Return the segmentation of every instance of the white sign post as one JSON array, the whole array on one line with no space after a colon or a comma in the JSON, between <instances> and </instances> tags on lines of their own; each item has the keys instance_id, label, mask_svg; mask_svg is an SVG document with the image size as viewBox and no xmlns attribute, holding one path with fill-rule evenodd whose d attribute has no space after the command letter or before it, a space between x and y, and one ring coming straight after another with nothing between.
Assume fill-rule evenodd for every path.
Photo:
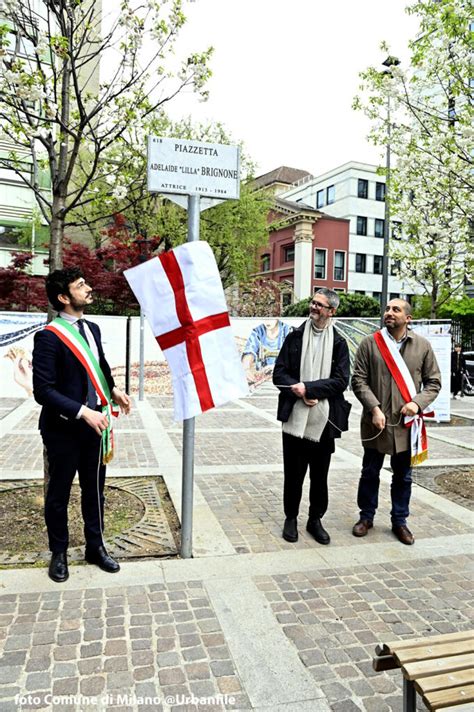
<instances>
[{"instance_id":1,"label":"white sign post","mask_svg":"<svg viewBox=\"0 0 474 712\"><path fill-rule=\"evenodd\" d=\"M240 155L238 146L205 143L189 140L148 136L147 180L149 192L165 193L169 199L188 210L188 241L199 240L199 212L225 200L240 198ZM194 463L195 417L183 421L182 509L181 550L181 558L190 558L192 554L192 526Z\"/></svg>"}]
</instances>

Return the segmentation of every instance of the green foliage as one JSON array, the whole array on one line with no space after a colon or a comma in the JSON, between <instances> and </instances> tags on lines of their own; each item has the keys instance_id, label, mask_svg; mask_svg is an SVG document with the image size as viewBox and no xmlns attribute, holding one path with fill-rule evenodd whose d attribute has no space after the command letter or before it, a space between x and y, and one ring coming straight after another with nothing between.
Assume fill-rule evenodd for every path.
<instances>
[{"instance_id":1,"label":"green foliage","mask_svg":"<svg viewBox=\"0 0 474 712\"><path fill-rule=\"evenodd\" d=\"M82 212L82 217L91 227L100 222L99 218L108 213L125 215L131 234L138 234L143 237L160 236L166 250L185 242L187 238L187 212L164 197L149 193L146 184L146 155L137 137L126 146L128 159L120 173L114 171L115 150L108 156L110 171L98 188L91 195L91 200ZM200 238L209 242L214 252L224 286L247 281L251 273L255 271L256 255L259 248L268 241L267 216L270 205L267 196L251 190L247 180L241 183L240 199L222 202L202 212L200 222ZM163 113L151 117L143 131L148 135L171 136L184 139L223 144L235 143L220 124L193 124L189 118L175 123L170 122ZM249 176L254 166L241 149L241 164L244 176ZM95 230L97 247L100 243L104 232L100 233Z\"/></svg>"},{"instance_id":2,"label":"green foliage","mask_svg":"<svg viewBox=\"0 0 474 712\"><path fill-rule=\"evenodd\" d=\"M410 42L411 58L409 66L392 66L384 72L373 66L362 73L362 93L354 102L354 108L363 111L372 121L370 140L385 150L389 141L393 158L391 177L387 192L392 215L403 224L403 239L391 241L391 258L400 262L399 276L430 298L430 318L440 317L442 304L453 295L461 294L466 280L472 279L474 264L474 243L472 239L473 189L473 174L472 129L474 110L471 94L472 60L472 6L464 0L415 0L407 11L418 18L420 25L416 38ZM389 53L388 45L382 45L382 51Z\"/></svg>"},{"instance_id":3,"label":"green foliage","mask_svg":"<svg viewBox=\"0 0 474 712\"><path fill-rule=\"evenodd\" d=\"M439 318L451 318L456 319L463 316L469 316L474 320L474 299L463 294L462 298L455 298L451 299L441 306L439 312Z\"/></svg>"},{"instance_id":4,"label":"green foliage","mask_svg":"<svg viewBox=\"0 0 474 712\"><path fill-rule=\"evenodd\" d=\"M337 313L337 317L379 317L381 312L380 303L372 297L360 294L346 293L340 294L340 304Z\"/></svg>"},{"instance_id":5,"label":"green foliage","mask_svg":"<svg viewBox=\"0 0 474 712\"><path fill-rule=\"evenodd\" d=\"M465 295L448 298L441 306L438 311L437 317L441 319L458 319L462 317L469 317L474 320L474 299ZM418 319L429 319L431 315L431 300L425 296L418 296L414 298L413 311L413 318Z\"/></svg>"},{"instance_id":6,"label":"green foliage","mask_svg":"<svg viewBox=\"0 0 474 712\"><path fill-rule=\"evenodd\" d=\"M340 303L336 317L376 317L380 316L380 305L378 301L371 297L364 295L348 293L340 293ZM308 297L285 308L283 315L288 317L292 316L305 317L309 315L309 307L312 297Z\"/></svg>"},{"instance_id":7,"label":"green foliage","mask_svg":"<svg viewBox=\"0 0 474 712\"><path fill-rule=\"evenodd\" d=\"M136 201L135 186L126 182L133 147L142 160L146 151L144 130L152 115L184 89L191 90L206 98L205 85L210 75L208 66L213 48L191 54L177 66L174 51L179 32L186 20L179 0L170 3L153 0L143 3L121 0L115 11L108 12L103 25L100 3L80 1L35 3L13 0L2 4L2 18L6 22L0 26L0 83L2 90L0 125L2 136L34 167L28 173L13 161L13 153L7 158L0 157L0 167L12 167L21 181L33 191L43 219L50 227L50 269L62 267L64 232L67 227L82 225L79 214L90 207L101 213L102 219L113 215L111 200L94 199L101 191L114 199L124 199L130 190L133 205ZM9 28L17 28L25 42L27 53L9 46ZM51 180L50 189L45 189L42 173L49 169ZM114 181L115 174L123 177L124 183Z\"/></svg>"},{"instance_id":8,"label":"green foliage","mask_svg":"<svg viewBox=\"0 0 474 712\"><path fill-rule=\"evenodd\" d=\"M307 317L309 313L309 307L312 297L308 297L289 305L285 308L283 312L283 316L290 317Z\"/></svg>"}]
</instances>

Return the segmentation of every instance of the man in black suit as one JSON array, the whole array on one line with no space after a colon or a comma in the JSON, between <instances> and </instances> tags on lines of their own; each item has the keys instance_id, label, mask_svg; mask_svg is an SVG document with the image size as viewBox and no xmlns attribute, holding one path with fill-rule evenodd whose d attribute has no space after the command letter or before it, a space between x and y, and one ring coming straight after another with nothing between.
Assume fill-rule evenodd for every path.
<instances>
[{"instance_id":1,"label":"man in black suit","mask_svg":"<svg viewBox=\"0 0 474 712\"><path fill-rule=\"evenodd\" d=\"M93 380L77 355L77 346L85 345L85 352L91 356L90 361L98 363L97 372L103 376L105 390L125 414L130 411L131 401L128 395L117 388L104 355L99 328L96 324L83 320L84 308L93 302L92 289L86 282L80 269L73 267L54 271L46 278L46 289L49 301L61 317L36 334L33 355L33 389L35 400L43 406L40 417L39 425L47 457L49 478L45 499L45 519L48 531L49 547L52 553L49 575L52 580L63 583L68 577L67 553L68 543L68 505L72 483L77 470L81 489L81 504L86 545L85 560L110 573L119 571L119 564L107 554L102 537L105 472L103 460L103 432L107 430L109 422L107 413L103 411ZM61 327L66 338L60 339ZM52 326L59 324L57 332Z\"/></svg>"}]
</instances>

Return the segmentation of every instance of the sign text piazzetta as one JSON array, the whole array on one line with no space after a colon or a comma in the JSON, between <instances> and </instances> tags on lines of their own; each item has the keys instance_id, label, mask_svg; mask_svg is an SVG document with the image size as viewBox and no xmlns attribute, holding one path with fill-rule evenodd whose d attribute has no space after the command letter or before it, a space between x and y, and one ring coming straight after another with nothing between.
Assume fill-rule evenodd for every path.
<instances>
[{"instance_id":1,"label":"sign text piazzetta","mask_svg":"<svg viewBox=\"0 0 474 712\"><path fill-rule=\"evenodd\" d=\"M207 197L225 199L235 199L239 197L240 181L240 159L238 147L221 144L210 144L180 139L156 137L151 136L148 140L148 189L152 192L195 194Z\"/></svg>"}]
</instances>

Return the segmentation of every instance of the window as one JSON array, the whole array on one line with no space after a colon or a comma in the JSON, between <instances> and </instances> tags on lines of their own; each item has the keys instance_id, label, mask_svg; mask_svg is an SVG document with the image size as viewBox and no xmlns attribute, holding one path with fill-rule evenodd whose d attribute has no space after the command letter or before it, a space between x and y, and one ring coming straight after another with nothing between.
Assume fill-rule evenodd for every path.
<instances>
[{"instance_id":1,"label":"window","mask_svg":"<svg viewBox=\"0 0 474 712\"><path fill-rule=\"evenodd\" d=\"M343 281L345 277L345 252L339 251L334 251L334 280Z\"/></svg>"},{"instance_id":2,"label":"window","mask_svg":"<svg viewBox=\"0 0 474 712\"><path fill-rule=\"evenodd\" d=\"M368 180L362 179L358 179L358 190L357 194L359 199L360 198L367 199L368 197Z\"/></svg>"},{"instance_id":3,"label":"window","mask_svg":"<svg viewBox=\"0 0 474 712\"><path fill-rule=\"evenodd\" d=\"M395 239L401 239L402 225L403 224L399 221L392 221L392 238Z\"/></svg>"},{"instance_id":4,"label":"window","mask_svg":"<svg viewBox=\"0 0 474 712\"><path fill-rule=\"evenodd\" d=\"M317 191L316 202L316 207L321 209L324 205L324 190L319 190Z\"/></svg>"},{"instance_id":5,"label":"window","mask_svg":"<svg viewBox=\"0 0 474 712\"><path fill-rule=\"evenodd\" d=\"M379 201L385 201L386 189L386 184L381 182L376 182L376 200Z\"/></svg>"},{"instance_id":6,"label":"window","mask_svg":"<svg viewBox=\"0 0 474 712\"><path fill-rule=\"evenodd\" d=\"M383 256L378 255L374 255L374 266L373 270L374 274L383 274Z\"/></svg>"},{"instance_id":7,"label":"window","mask_svg":"<svg viewBox=\"0 0 474 712\"><path fill-rule=\"evenodd\" d=\"M398 299L400 298L400 294L398 293L390 293L389 298L390 301L394 299Z\"/></svg>"},{"instance_id":8,"label":"window","mask_svg":"<svg viewBox=\"0 0 474 712\"><path fill-rule=\"evenodd\" d=\"M357 253L356 255L356 259L355 264L356 272L363 273L367 272L366 271L366 255L364 254Z\"/></svg>"},{"instance_id":9,"label":"window","mask_svg":"<svg viewBox=\"0 0 474 712\"><path fill-rule=\"evenodd\" d=\"M355 294L365 295L365 291L363 290L355 290Z\"/></svg>"},{"instance_id":10,"label":"window","mask_svg":"<svg viewBox=\"0 0 474 712\"><path fill-rule=\"evenodd\" d=\"M328 205L334 203L335 201L335 187L336 186L332 185L327 187L326 192L326 201Z\"/></svg>"},{"instance_id":11,"label":"window","mask_svg":"<svg viewBox=\"0 0 474 712\"><path fill-rule=\"evenodd\" d=\"M265 272L266 271L270 271L270 255L268 254L263 254L261 258L261 271Z\"/></svg>"},{"instance_id":12,"label":"window","mask_svg":"<svg viewBox=\"0 0 474 712\"><path fill-rule=\"evenodd\" d=\"M375 237L382 238L384 237L385 222L384 219L375 219L374 233Z\"/></svg>"},{"instance_id":13,"label":"window","mask_svg":"<svg viewBox=\"0 0 474 712\"><path fill-rule=\"evenodd\" d=\"M315 249L314 264L314 278L317 279L326 280L326 249Z\"/></svg>"},{"instance_id":14,"label":"window","mask_svg":"<svg viewBox=\"0 0 474 712\"><path fill-rule=\"evenodd\" d=\"M356 234L359 235L363 235L363 236L367 235L367 217L361 216L357 216L357 221Z\"/></svg>"},{"instance_id":15,"label":"window","mask_svg":"<svg viewBox=\"0 0 474 712\"><path fill-rule=\"evenodd\" d=\"M372 295L372 297L378 301L380 304L381 302L381 292L373 292Z\"/></svg>"},{"instance_id":16,"label":"window","mask_svg":"<svg viewBox=\"0 0 474 712\"><path fill-rule=\"evenodd\" d=\"M401 266L400 261L401 260L392 260L391 265L391 272L390 272L392 276L397 276L400 271Z\"/></svg>"},{"instance_id":17,"label":"window","mask_svg":"<svg viewBox=\"0 0 474 712\"><path fill-rule=\"evenodd\" d=\"M290 244L292 245L285 245L283 248L283 252L284 262L290 262L294 261L295 249L294 244Z\"/></svg>"}]
</instances>

